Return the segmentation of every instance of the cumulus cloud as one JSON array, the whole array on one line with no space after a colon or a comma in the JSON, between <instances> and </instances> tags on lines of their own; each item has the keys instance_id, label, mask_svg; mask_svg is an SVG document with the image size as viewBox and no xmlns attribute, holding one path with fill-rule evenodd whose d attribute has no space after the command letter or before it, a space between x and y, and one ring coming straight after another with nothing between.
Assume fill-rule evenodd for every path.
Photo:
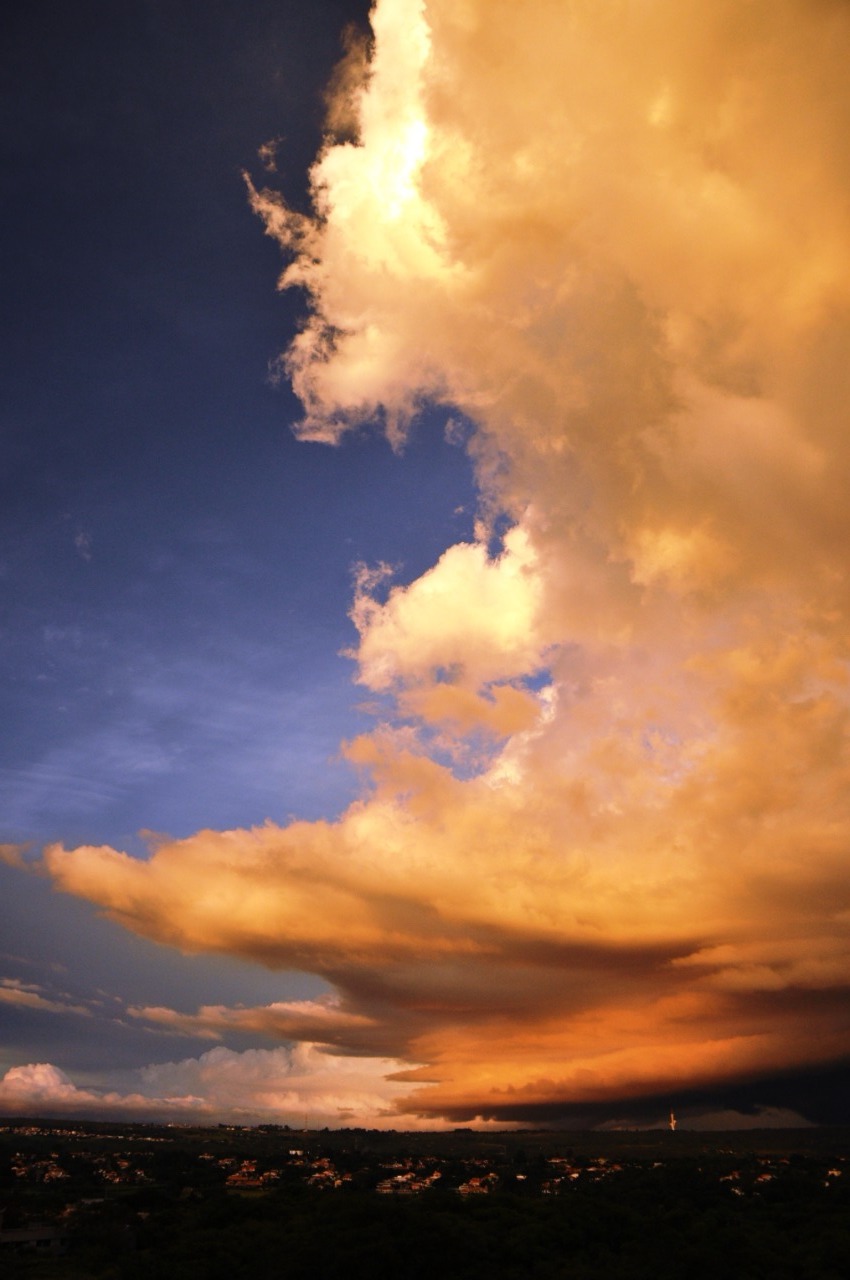
<instances>
[{"instance_id":1,"label":"cumulus cloud","mask_svg":"<svg viewBox=\"0 0 850 1280\"><path fill-rule=\"evenodd\" d=\"M69 1115L76 1114L99 1116L104 1114L165 1116L174 1112L201 1112L204 1108L203 1099L187 1097L152 1098L141 1092L123 1095L114 1091L92 1090L77 1087L61 1069L49 1063L38 1063L11 1067L0 1082L0 1107L8 1114Z\"/></svg>"},{"instance_id":2,"label":"cumulus cloud","mask_svg":"<svg viewBox=\"0 0 850 1280\"><path fill-rule=\"evenodd\" d=\"M399 1127L398 1101L406 1089L389 1078L401 1064L387 1059L328 1055L321 1047L305 1041L294 1048L254 1049L238 1053L219 1045L198 1057L146 1066L134 1073L139 1087L128 1093L78 1087L63 1071L48 1062L11 1067L0 1081L0 1109L11 1114L135 1115L206 1122L226 1120L239 1123L254 1123L271 1120L302 1125L308 1116L310 1124L340 1126L355 1122L377 1128ZM413 1115L404 1117L409 1128L421 1122Z\"/></svg>"},{"instance_id":3,"label":"cumulus cloud","mask_svg":"<svg viewBox=\"0 0 850 1280\"><path fill-rule=\"evenodd\" d=\"M274 191L251 189L252 202L289 257L281 285L306 290L310 316L282 363L305 407L301 435L332 442L361 422L377 418L398 447L426 399L463 412L482 500L477 541L453 546L416 582L392 586L367 573L353 602L358 680L385 698L388 721L346 748L367 776L363 797L336 821L197 835L161 845L144 863L109 848L47 849L43 864L60 889L88 898L131 930L187 950L211 950L322 975L339 992L329 1043L407 1062L393 1073L410 1093L398 1106L427 1115L516 1115L578 1102L611 1103L846 1059L850 883L846 546L850 545L846 416L850 376L850 88L850 10L837 0L668 0L626 7L609 0L474 0L377 0L373 49L357 46L339 77L340 120L312 171L315 216L290 211ZM306 1028L288 1008L277 1023L284 1037ZM197 1014L196 1029L228 1022L221 1010ZM512 527L494 552L498 516Z\"/></svg>"},{"instance_id":4,"label":"cumulus cloud","mask_svg":"<svg viewBox=\"0 0 850 1280\"><path fill-rule=\"evenodd\" d=\"M443 683L468 685L472 688L532 672L542 665L547 630L540 612L540 586L534 554L523 531L517 527L506 534L504 550L496 559L489 556L483 543L461 544L449 548L435 567L407 587L394 587L383 605L377 602L365 583L359 585L351 615L362 638L357 653L360 682L377 691L433 681L434 673L444 672Z\"/></svg>"},{"instance_id":5,"label":"cumulus cloud","mask_svg":"<svg viewBox=\"0 0 850 1280\"><path fill-rule=\"evenodd\" d=\"M399 1064L385 1059L332 1056L306 1041L290 1050L282 1048L233 1052L219 1045L196 1059L149 1066L140 1071L147 1088L159 1093L200 1095L208 1111L233 1117L285 1118L298 1125L303 1124L306 1113L311 1124L331 1125L366 1124L374 1128L399 1126L397 1102L404 1090L387 1078Z\"/></svg>"}]
</instances>

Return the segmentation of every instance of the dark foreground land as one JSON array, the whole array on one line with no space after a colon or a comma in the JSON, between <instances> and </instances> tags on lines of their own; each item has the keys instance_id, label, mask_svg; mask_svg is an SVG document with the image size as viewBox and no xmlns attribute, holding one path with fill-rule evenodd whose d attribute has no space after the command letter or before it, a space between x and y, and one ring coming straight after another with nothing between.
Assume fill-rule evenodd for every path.
<instances>
[{"instance_id":1,"label":"dark foreground land","mask_svg":"<svg viewBox=\"0 0 850 1280\"><path fill-rule=\"evenodd\" d=\"M502 1280L716 1280L846 1280L850 1275L850 1131L826 1129L732 1133L564 1133L549 1131L431 1134L383 1133L360 1130L309 1132L274 1127L197 1129L134 1125L14 1120L0 1121L0 1277L52 1280L226 1280L336 1280L366 1273L391 1280Z\"/></svg>"}]
</instances>

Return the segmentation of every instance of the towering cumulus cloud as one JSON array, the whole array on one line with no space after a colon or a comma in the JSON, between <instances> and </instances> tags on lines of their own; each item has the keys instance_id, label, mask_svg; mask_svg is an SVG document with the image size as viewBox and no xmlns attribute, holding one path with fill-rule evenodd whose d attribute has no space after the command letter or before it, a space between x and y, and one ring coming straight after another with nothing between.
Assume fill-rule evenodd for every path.
<instances>
[{"instance_id":1,"label":"towering cumulus cloud","mask_svg":"<svg viewBox=\"0 0 850 1280\"><path fill-rule=\"evenodd\" d=\"M199 835L159 847L146 863L106 848L48 849L44 861L59 888L89 898L130 929L184 949L218 951L323 975L339 994L316 1018L285 1005L250 1012L254 1026L401 1063L402 1109L423 1116L526 1118L595 1104L607 1112L651 1097L744 1082L847 1058L850 941L847 549L850 545L850 77L850 7L841 0L377 0L370 47L352 49L330 117L338 128L312 169L314 217L293 213L274 192L252 190L252 202L289 257L281 284L306 290L310 318L282 361L304 405L303 436L335 443L351 426L378 419L396 444L425 403L440 403L466 421L481 497L478 541L453 546L416 582L393 586L364 571L354 600L359 681L391 703L396 717L346 748L368 779L363 796L338 821ZM206 1031L234 1015L206 1010Z\"/></svg>"}]
</instances>

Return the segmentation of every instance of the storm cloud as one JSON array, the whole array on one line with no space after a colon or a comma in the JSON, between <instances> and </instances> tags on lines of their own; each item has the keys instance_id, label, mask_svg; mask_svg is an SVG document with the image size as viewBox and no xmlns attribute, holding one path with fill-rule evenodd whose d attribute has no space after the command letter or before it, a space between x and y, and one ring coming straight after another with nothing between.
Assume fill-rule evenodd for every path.
<instances>
[{"instance_id":1,"label":"storm cloud","mask_svg":"<svg viewBox=\"0 0 850 1280\"><path fill-rule=\"evenodd\" d=\"M850 388L850 10L837 0L665 0L633 6L610 0L377 0L371 45L356 43L338 82L327 141L312 170L313 214L294 212L274 190L250 188L253 205L288 257L281 286L304 290L310 314L280 364L305 406L300 435L329 443L377 421L400 450L425 404L444 405L465 437L481 495L475 540L454 545L419 579L397 583L381 565L361 570L352 604L357 681L383 707L375 729L344 746L363 779L362 796L336 820L213 833L160 843L144 861L111 848L46 849L42 863L59 889L88 899L129 930L185 951L211 951L322 976L338 994L327 1005L141 1014L198 1035L235 1025L392 1063L399 1115L513 1118L680 1095L838 1063L850 1055L847 1007L850 944L847 547L850 543L848 404Z\"/></svg>"}]
</instances>

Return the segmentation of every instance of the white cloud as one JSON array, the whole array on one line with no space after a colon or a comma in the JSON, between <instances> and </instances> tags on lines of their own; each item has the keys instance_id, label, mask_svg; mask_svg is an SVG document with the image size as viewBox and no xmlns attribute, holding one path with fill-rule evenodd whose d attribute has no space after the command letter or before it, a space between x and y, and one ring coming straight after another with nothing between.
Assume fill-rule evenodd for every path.
<instances>
[{"instance_id":1,"label":"white cloud","mask_svg":"<svg viewBox=\"0 0 850 1280\"><path fill-rule=\"evenodd\" d=\"M404 1064L392 1059L332 1055L307 1042L294 1048L256 1049L240 1053L218 1046L197 1058L148 1065L135 1073L139 1086L126 1094L109 1088L80 1088L61 1070L48 1062L11 1067L0 1082L0 1108L9 1113L51 1115L115 1115L242 1123L275 1122L302 1126L306 1114L312 1124L332 1127L353 1124L379 1128L415 1127L422 1124L418 1117L401 1114L396 1104L408 1088L388 1078Z\"/></svg>"}]
</instances>

